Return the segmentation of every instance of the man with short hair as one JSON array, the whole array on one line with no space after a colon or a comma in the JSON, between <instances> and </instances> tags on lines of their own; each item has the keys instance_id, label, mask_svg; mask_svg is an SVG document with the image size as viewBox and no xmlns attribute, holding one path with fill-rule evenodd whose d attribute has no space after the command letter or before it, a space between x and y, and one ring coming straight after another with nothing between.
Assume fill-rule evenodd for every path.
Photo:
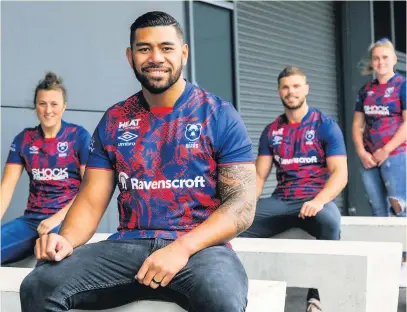
<instances>
[{"instance_id":1,"label":"man with short hair","mask_svg":"<svg viewBox=\"0 0 407 312\"><path fill-rule=\"evenodd\" d=\"M258 201L255 219L252 225L241 237L249 237L268 238L294 227L299 227L318 239L329 240L340 240L340 212L333 200L343 189L347 183L347 166L346 151L342 133L335 121L317 109L308 106L306 99L309 89L305 75L302 70L296 67L291 66L284 69L278 77L278 93L285 108L283 114L265 128L261 136L258 157L256 161L256 195L258 200L262 192L263 187L271 171L273 162L276 167L277 180L278 184L272 196ZM322 311L318 291L311 288L308 293L308 299L307 312Z\"/></svg>"},{"instance_id":2,"label":"man with short hair","mask_svg":"<svg viewBox=\"0 0 407 312\"><path fill-rule=\"evenodd\" d=\"M170 300L190 311L244 311L247 303L248 280L243 266L227 242L249 227L253 220L255 207L255 169L250 138L240 117L231 104L184 80L182 72L188 58L188 47L184 42L182 29L174 18L164 12L149 12L139 17L131 27L130 47L126 50L128 60L142 86L141 91L107 110L93 134L84 182L59 234L44 235L37 242L35 251L38 259L43 260L31 274L23 281L20 292L22 311L68 311L73 308L92 309L104 309L147 298ZM103 242L83 245L92 237L113 193L116 181L120 191L118 202L120 221L118 231Z\"/></svg>"}]
</instances>

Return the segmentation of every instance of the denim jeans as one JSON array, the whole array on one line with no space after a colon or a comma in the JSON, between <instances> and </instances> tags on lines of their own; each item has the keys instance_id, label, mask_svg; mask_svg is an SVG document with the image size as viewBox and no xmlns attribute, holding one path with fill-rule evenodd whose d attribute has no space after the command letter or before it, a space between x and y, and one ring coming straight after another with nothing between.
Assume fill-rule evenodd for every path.
<instances>
[{"instance_id":1,"label":"denim jeans","mask_svg":"<svg viewBox=\"0 0 407 312\"><path fill-rule=\"evenodd\" d=\"M223 245L206 248L191 256L187 264L173 279L166 287L159 287L155 290L138 282L134 277L146 258L153 252L170 244L172 240L154 239L130 239L128 240L109 240L82 246L74 250L72 255L58 263L42 261L36 267L23 281L20 290L20 296L22 312L51 312L68 311L73 308L84 309L106 309L116 307L133 301L147 299L158 299L174 302L189 311L210 312L214 311L235 312L245 311L247 303L248 283L247 276L242 264L233 250Z\"/></svg>"},{"instance_id":2,"label":"denim jeans","mask_svg":"<svg viewBox=\"0 0 407 312\"><path fill-rule=\"evenodd\" d=\"M373 216L380 216L384 217L397 215L395 216L406 217L406 154L402 153L400 154L392 155L387 158L380 167L376 167L369 169L361 168L361 176L369 202L371 206ZM397 200L402 208L402 211L397 214L394 213L389 200L391 198Z\"/></svg>"},{"instance_id":3,"label":"denim jeans","mask_svg":"<svg viewBox=\"0 0 407 312\"><path fill-rule=\"evenodd\" d=\"M33 254L36 240L39 236L37 232L37 228L41 221L50 217L49 215L39 216L34 216L27 215L12 220L1 227L1 264L4 264L21 260L22 259ZM51 231L53 233L58 233L60 228L60 224Z\"/></svg>"},{"instance_id":4,"label":"denim jeans","mask_svg":"<svg viewBox=\"0 0 407 312\"><path fill-rule=\"evenodd\" d=\"M304 219L298 217L303 204L309 200L298 200L284 201L272 195L270 198L260 199L257 203L257 207L254 221L251 227L240 235L240 237L268 238L292 228L299 227L318 239L323 240L340 240L340 220L341 216L338 208L334 202L327 203L320 212L314 217L308 217ZM317 289L309 289L307 297L307 300L314 298L319 300L319 294Z\"/></svg>"}]
</instances>

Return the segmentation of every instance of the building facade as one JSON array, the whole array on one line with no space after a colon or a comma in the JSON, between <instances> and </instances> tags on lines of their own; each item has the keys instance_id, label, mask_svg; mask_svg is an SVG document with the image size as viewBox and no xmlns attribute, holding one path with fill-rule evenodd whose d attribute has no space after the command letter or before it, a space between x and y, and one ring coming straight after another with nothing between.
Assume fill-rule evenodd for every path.
<instances>
[{"instance_id":1,"label":"building facade","mask_svg":"<svg viewBox=\"0 0 407 312\"><path fill-rule=\"evenodd\" d=\"M50 69L63 77L68 90L68 105L64 120L82 125L92 134L103 113L108 107L138 91L140 86L126 60L125 50L129 43L129 28L137 16L152 10L165 11L177 18L184 28L190 48L189 60L185 70L187 79L232 102L243 118L247 127L257 154L258 140L264 127L282 113L283 108L277 93L277 75L286 65L297 65L306 72L310 88L308 103L330 115L338 122L344 133L349 157L349 186L337 200L343 214L369 215L370 211L358 172L360 165L354 150L351 135L353 109L357 91L369 78L360 76L358 65L360 60L367 55L367 48L371 42L385 36L395 41L399 60L397 69L405 75L406 67L406 1L359 2L309 1L155 1L86 2L72 1L32 2L4 1L1 3L2 35L1 66L2 70L1 99L1 165L3 169L11 141L24 128L38 124L33 107L33 92L37 82ZM28 194L28 178L24 173L18 185L10 207L2 221L5 222L22 214L25 207ZM115 231L118 223L116 192L99 227L99 232ZM276 183L273 171L262 196L270 195Z\"/></svg>"}]
</instances>

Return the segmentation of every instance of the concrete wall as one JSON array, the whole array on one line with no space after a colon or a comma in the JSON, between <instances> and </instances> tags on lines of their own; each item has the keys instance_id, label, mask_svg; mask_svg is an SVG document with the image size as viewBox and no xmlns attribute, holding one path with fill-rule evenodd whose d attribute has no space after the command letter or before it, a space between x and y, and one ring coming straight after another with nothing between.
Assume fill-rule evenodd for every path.
<instances>
[{"instance_id":1,"label":"concrete wall","mask_svg":"<svg viewBox=\"0 0 407 312\"><path fill-rule=\"evenodd\" d=\"M92 134L103 113L108 107L138 91L140 86L127 62L124 51L129 44L129 27L139 15L152 10L162 10L174 16L185 29L185 3L178 1L97 2L92 1L84 2L75 1L63 2L10 2L1 2L1 18L2 40L1 63L2 74L1 95L1 169L3 169L11 142L16 134L24 128L38 124L35 113L32 109L33 92L38 81L43 78L46 71L51 70L64 78L68 93L68 109L64 116L64 120L82 125ZM18 185L10 207L2 221L3 223L23 214L28 195L28 176L24 173ZM114 232L119 222L115 198L116 192L98 230L104 232Z\"/></svg>"}]
</instances>

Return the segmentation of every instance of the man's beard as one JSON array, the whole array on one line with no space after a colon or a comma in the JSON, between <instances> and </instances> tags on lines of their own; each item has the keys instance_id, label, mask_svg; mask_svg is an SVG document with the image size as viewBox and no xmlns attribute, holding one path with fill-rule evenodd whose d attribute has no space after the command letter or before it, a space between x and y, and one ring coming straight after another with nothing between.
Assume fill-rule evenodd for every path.
<instances>
[{"instance_id":1,"label":"man's beard","mask_svg":"<svg viewBox=\"0 0 407 312\"><path fill-rule=\"evenodd\" d=\"M290 110L296 110L302 107L305 101L305 96L298 104L294 106L289 106L288 103L287 105L283 99L281 99L282 103L284 106L286 108Z\"/></svg>"},{"instance_id":2,"label":"man's beard","mask_svg":"<svg viewBox=\"0 0 407 312\"><path fill-rule=\"evenodd\" d=\"M150 93L155 94L160 94L164 92L174 85L179 79L183 70L182 59L178 70L174 74L170 68L166 68L157 64L152 64L143 69L164 69L168 70L169 76L165 84L161 85L161 81L165 79L156 80L149 78L142 72L138 72L136 68L133 59L133 70L136 77L143 87L147 89ZM151 83L151 81L159 83L158 87L155 83Z\"/></svg>"}]
</instances>

